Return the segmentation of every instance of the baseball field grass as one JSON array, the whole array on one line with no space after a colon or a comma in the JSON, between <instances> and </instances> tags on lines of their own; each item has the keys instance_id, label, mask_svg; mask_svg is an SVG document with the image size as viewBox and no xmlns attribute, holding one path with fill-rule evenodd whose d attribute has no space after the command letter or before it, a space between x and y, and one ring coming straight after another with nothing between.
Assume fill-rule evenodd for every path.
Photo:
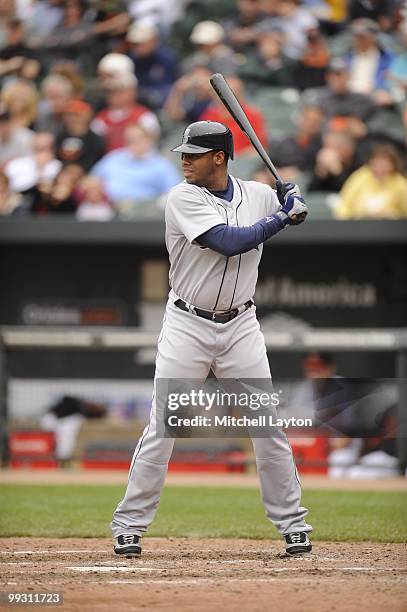
<instances>
[{"instance_id":1,"label":"baseball field grass","mask_svg":"<svg viewBox=\"0 0 407 612\"><path fill-rule=\"evenodd\" d=\"M105 537L110 535L109 524L114 508L123 495L124 487L115 485L40 485L2 484L0 488L0 536L69 537ZM182 537L252 538L256 539L277 538L278 533L265 517L258 490L248 488L190 487L167 486L164 491L156 519L149 533L153 536ZM392 542L407 542L407 491L370 491L306 490L303 494L303 504L310 509L309 522L315 526L313 540Z\"/></svg>"}]
</instances>

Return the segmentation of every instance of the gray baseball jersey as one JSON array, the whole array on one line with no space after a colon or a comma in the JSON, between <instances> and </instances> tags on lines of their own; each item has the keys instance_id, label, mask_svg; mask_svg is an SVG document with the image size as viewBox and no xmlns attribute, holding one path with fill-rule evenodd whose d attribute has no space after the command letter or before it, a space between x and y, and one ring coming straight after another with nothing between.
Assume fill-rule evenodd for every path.
<instances>
[{"instance_id":1,"label":"gray baseball jersey","mask_svg":"<svg viewBox=\"0 0 407 612\"><path fill-rule=\"evenodd\" d=\"M258 266L261 258L263 245L246 253L228 258L210 249L200 247L195 241L197 237L214 226L225 223L231 226L250 226L263 217L273 215L281 206L272 188L267 185L252 181L244 181L232 177L234 193L231 203L215 196L205 188L186 183L179 184L170 191L166 207L166 245L169 253L170 265L170 285L177 296L199 308L214 310L226 310L240 306L252 298L256 287Z\"/></svg>"},{"instance_id":2,"label":"gray baseball jersey","mask_svg":"<svg viewBox=\"0 0 407 612\"><path fill-rule=\"evenodd\" d=\"M280 207L274 191L267 185L233 178L234 200L228 202L195 185L183 183L170 190L166 209L166 242L169 253L171 290L158 343L153 399L150 420L141 437L134 453L125 495L115 511L111 525L114 537L126 534L144 535L155 516L175 439L157 436L158 426L166 400L157 390L157 381L170 379L205 380L211 368L218 379L258 379L272 382L264 339L257 320L255 306L243 310L225 325L182 310L176 306L177 296L197 308L209 310L227 310L241 306L253 297L263 245L241 255L226 257L195 242L197 237L214 226L225 223L235 226L247 226L275 213ZM312 531L312 527L304 521L308 510L300 505L301 490L290 446L284 433L278 430L274 435L252 438L263 502L268 517L282 534Z\"/></svg>"}]
</instances>

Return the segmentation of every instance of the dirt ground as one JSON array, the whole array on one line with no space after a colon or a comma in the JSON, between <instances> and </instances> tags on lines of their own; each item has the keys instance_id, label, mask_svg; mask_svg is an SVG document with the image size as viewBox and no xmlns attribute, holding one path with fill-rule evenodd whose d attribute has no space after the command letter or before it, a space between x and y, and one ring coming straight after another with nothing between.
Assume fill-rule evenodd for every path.
<instances>
[{"instance_id":1,"label":"dirt ground","mask_svg":"<svg viewBox=\"0 0 407 612\"><path fill-rule=\"evenodd\" d=\"M407 544L349 543L316 543L312 554L297 558L281 558L282 541L158 538L145 537L141 559L122 559L113 554L111 540L101 539L2 538L0 549L0 591L50 592L62 591L64 595L63 609L67 611L108 611L201 612L205 611L240 612L265 612L271 610L282 612L355 612L368 607L370 612L407 612Z\"/></svg>"}]
</instances>

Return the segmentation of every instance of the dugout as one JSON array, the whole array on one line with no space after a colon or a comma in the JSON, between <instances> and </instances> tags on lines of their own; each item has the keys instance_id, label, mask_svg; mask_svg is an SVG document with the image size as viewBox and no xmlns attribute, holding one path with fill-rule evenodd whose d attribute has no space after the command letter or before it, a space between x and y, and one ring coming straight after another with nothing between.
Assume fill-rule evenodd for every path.
<instances>
[{"instance_id":1,"label":"dugout","mask_svg":"<svg viewBox=\"0 0 407 612\"><path fill-rule=\"evenodd\" d=\"M167 257L164 244L164 226L162 218L144 218L125 222L79 223L70 219L3 220L0 224L0 283L4 289L0 306L3 346L1 372L4 387L5 381L110 380L150 380L153 374L156 333L160 325L167 289ZM335 329L339 336L322 339L322 347L336 352L338 368L343 376L388 378L405 376L406 360L403 329L406 325L407 299L407 221L344 221L311 219L297 232L283 232L266 245L260 269L256 304L265 333L274 377L299 376L302 354L311 347L321 348L317 332ZM8 400L2 392L3 435ZM35 334L28 343L24 339L24 331ZM22 333L16 345L9 341L16 337ZM308 336L308 344L300 341Z\"/></svg>"}]
</instances>

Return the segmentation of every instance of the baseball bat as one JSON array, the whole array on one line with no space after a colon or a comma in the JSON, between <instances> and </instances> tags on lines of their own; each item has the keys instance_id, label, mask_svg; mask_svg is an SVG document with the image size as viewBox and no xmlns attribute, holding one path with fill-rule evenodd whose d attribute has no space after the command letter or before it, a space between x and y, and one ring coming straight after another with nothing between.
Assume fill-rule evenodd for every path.
<instances>
[{"instance_id":1,"label":"baseball bat","mask_svg":"<svg viewBox=\"0 0 407 612\"><path fill-rule=\"evenodd\" d=\"M240 128L244 132L271 173L276 180L282 181L281 177L259 139L243 109L235 94L226 81L222 74L217 73L210 76L210 82L213 88L220 99Z\"/></svg>"},{"instance_id":2,"label":"baseball bat","mask_svg":"<svg viewBox=\"0 0 407 612\"><path fill-rule=\"evenodd\" d=\"M223 75L219 73L215 73L210 78L210 83L223 104L229 112L240 128L244 132L271 173L276 181L283 181L274 165L259 139L243 109L235 94L226 81ZM301 213L300 217L303 221L308 213Z\"/></svg>"}]
</instances>

